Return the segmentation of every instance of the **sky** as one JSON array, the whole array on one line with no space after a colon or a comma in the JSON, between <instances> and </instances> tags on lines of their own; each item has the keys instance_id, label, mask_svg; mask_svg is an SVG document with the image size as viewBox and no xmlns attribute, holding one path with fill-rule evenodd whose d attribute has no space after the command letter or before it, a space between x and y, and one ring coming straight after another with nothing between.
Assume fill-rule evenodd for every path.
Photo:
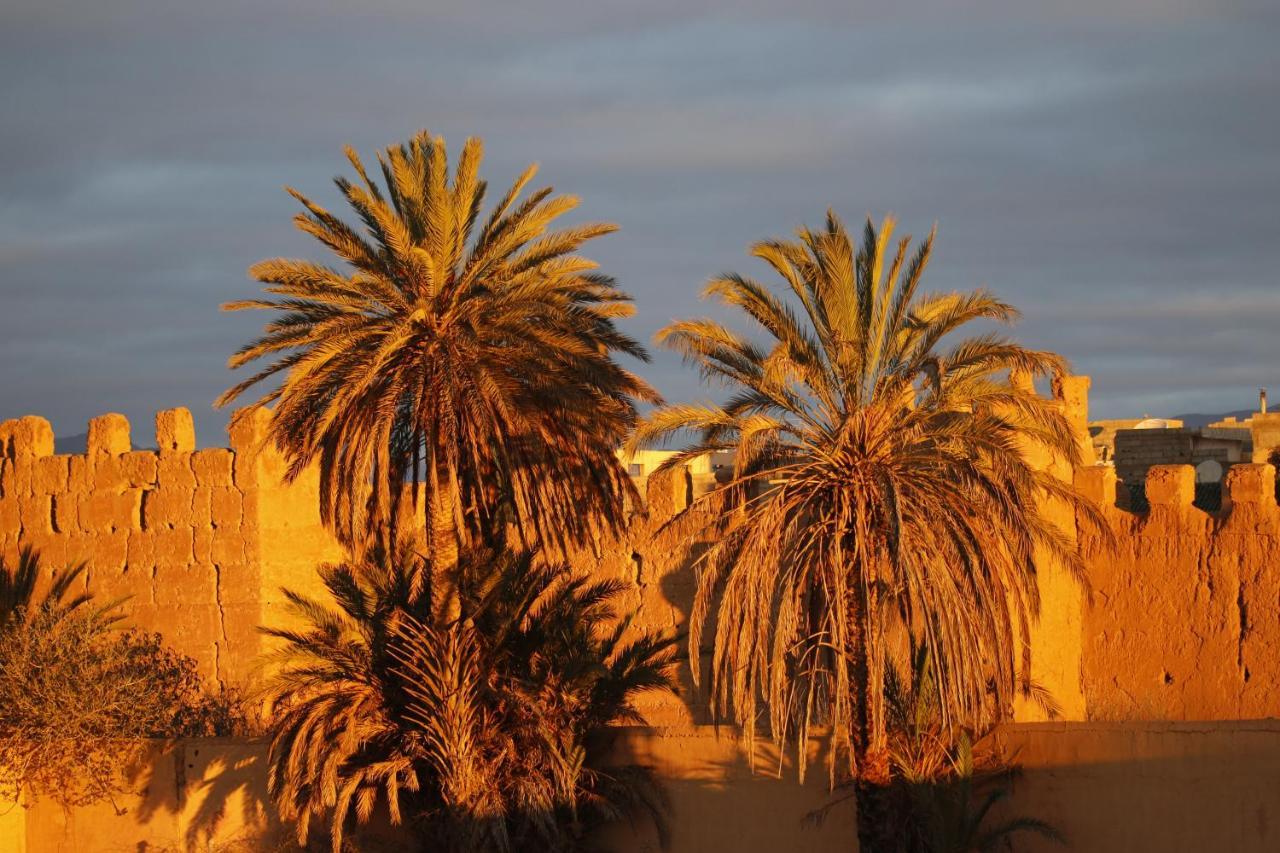
<instances>
[{"instance_id":1,"label":"sky","mask_svg":"<svg viewBox=\"0 0 1280 853\"><path fill-rule=\"evenodd\" d=\"M371 155L423 128L445 136L455 150L467 136L483 136L492 197L530 161L541 164L540 181L584 199L576 218L617 222L622 229L588 250L637 302L626 330L646 342L670 318L719 314L698 297L708 277L727 270L769 277L746 253L751 242L820 223L829 206L852 224L892 212L909 234L939 229L926 290L990 288L1025 314L1012 333L1025 344L1058 351L1093 379L1092 413L1103 418L1250 408L1261 385L1280 389L1280 290L1275 260L1280 234L1280 3L1125 0L1048 3L918 2L549 2L266 0L220 2L4 0L0 19L0 418L41 413L61 436L83 432L87 419L110 410L130 416L136 446L149 445L154 411L182 404L192 409L201 445L221 445L226 416L210 402L234 380L225 358L259 329L266 315L220 313L221 302L255 295L245 268L267 256L325 257L289 223L297 205L282 190L292 185L338 211L330 178L343 172L345 143ZM668 353L640 369L671 400L719 396Z\"/></svg>"}]
</instances>

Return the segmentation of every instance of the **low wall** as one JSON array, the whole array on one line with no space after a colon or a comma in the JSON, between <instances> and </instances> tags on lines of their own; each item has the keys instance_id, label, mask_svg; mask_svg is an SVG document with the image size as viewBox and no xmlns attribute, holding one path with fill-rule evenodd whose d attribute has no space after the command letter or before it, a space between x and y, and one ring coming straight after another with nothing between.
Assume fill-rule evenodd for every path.
<instances>
[{"instance_id":1,"label":"low wall","mask_svg":"<svg viewBox=\"0 0 1280 853\"><path fill-rule=\"evenodd\" d=\"M1151 851L1162 853L1272 853L1280 848L1280 720L1254 721L1024 724L1007 727L996 736L1015 753L1024 770L1015 787L1007 814L1015 812L1049 821L1068 836L1069 849L1086 853L1127 853ZM1064 848L1024 834L1016 847L1021 853L1046 853Z\"/></svg>"},{"instance_id":2,"label":"low wall","mask_svg":"<svg viewBox=\"0 0 1280 853\"><path fill-rule=\"evenodd\" d=\"M1045 819L1067 835L1070 849L1090 853L1204 853L1221 850L1255 853L1280 849L1280 720L1250 722L1031 723L1006 726L994 736L1023 768L1001 816L1022 815ZM0 840L19 853L96 853L269 850L288 836L272 822L265 797L265 745L259 741L215 739L156 745L150 766L138 777L137 795L119 802L121 814L108 803L69 812L44 801L25 811L10 811L0 823ZM623 734L619 757L659 767L672 803L671 852L730 850L740 853L852 853L857 849L853 803L836 805L818 827L806 817L829 800L822 764L815 763L806 785L799 785L789 764L776 777L776 754L768 745L759 749L754 773L740 744L727 732L703 726L682 730L630 729ZM608 831L603 847L625 853L651 853L661 848L650 828L621 825ZM1024 834L1014 848L1025 853L1042 853L1063 848ZM25 852L19 847L14 815L25 818Z\"/></svg>"},{"instance_id":3,"label":"low wall","mask_svg":"<svg viewBox=\"0 0 1280 853\"><path fill-rule=\"evenodd\" d=\"M217 851L223 853L275 850L292 836L274 821L266 795L266 744L258 739L196 739L156 745L134 781L135 795L68 811L48 800L10 810L0 826L0 851L29 853L167 853L171 851ZM672 853L719 850L753 853L849 851L856 848L853 803L835 805L819 826L806 818L828 802L825 768L816 762L805 786L797 783L789 761L777 777L777 752L767 744L758 748L756 773L744 748L729 731L704 726L678 731L636 728L624 731L618 747L619 760L659 767L671 802L671 848ZM619 825L602 838L606 848L624 853L648 853L662 849L652 827Z\"/></svg>"}]
</instances>

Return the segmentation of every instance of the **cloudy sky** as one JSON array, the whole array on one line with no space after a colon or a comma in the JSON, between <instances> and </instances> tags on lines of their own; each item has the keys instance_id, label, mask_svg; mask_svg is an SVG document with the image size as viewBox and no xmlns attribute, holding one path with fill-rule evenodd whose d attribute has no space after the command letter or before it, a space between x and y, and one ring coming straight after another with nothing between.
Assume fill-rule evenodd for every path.
<instances>
[{"instance_id":1,"label":"cloudy sky","mask_svg":"<svg viewBox=\"0 0 1280 853\"><path fill-rule=\"evenodd\" d=\"M744 251L751 241L818 222L829 205L851 221L892 212L916 235L940 227L930 289L990 286L1026 313L1015 334L1033 345L1059 350L1093 378L1093 411L1100 417L1246 408L1262 384L1280 389L1280 142L1280 4L1139 0L1038 3L864 3L857 0L714 4L681 0L491 3L463 0L183 2L5 0L0 18L0 417L44 413L62 435L82 432L87 418L115 409L135 421L135 444L147 444L154 410L184 404L195 412L202 443L220 443L224 418L209 402L231 382L224 359L261 324L261 316L219 314L218 304L254 293L245 268L265 256L315 254L289 222L295 206L281 188L290 184L336 206L330 183L347 142L368 153L425 127L459 145L468 134L485 137L490 184L503 184L536 159L543 180L582 197L584 217L617 221L622 231L595 244L593 253L638 301L632 333L646 339L672 316L706 313L696 296L707 276L725 269L756 272ZM646 373L670 398L698 397L697 378L661 354Z\"/></svg>"}]
</instances>

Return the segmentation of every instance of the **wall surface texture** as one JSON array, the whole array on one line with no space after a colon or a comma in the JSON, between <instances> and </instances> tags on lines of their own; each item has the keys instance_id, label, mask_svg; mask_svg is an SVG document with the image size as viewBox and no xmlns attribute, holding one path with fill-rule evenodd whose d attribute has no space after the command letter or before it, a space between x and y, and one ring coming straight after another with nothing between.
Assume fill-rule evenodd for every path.
<instances>
[{"instance_id":1,"label":"wall surface texture","mask_svg":"<svg viewBox=\"0 0 1280 853\"><path fill-rule=\"evenodd\" d=\"M1079 542L1088 562L1093 597L1083 617L1083 681L1088 717L1097 720L1244 720L1280 717L1280 570L1275 549L1280 541L1280 513L1275 502L1275 472L1271 465L1250 464L1233 466L1227 473L1222 510L1212 515L1194 507L1194 469L1184 465L1152 467L1145 481L1150 510L1138 515L1115 507L1116 479L1111 468L1094 468L1077 471L1077 486L1104 511L1113 542L1082 528Z\"/></svg>"}]
</instances>

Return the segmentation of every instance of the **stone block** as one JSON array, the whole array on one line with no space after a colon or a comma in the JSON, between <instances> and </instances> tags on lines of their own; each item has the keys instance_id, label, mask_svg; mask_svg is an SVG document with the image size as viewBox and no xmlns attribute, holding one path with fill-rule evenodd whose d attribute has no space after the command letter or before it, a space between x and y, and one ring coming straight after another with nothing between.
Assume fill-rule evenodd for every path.
<instances>
[{"instance_id":1,"label":"stone block","mask_svg":"<svg viewBox=\"0 0 1280 853\"><path fill-rule=\"evenodd\" d=\"M115 509L115 495L108 492L95 491L91 493L80 503L79 520L79 527L86 532L93 533L109 531L112 527Z\"/></svg>"},{"instance_id":2,"label":"stone block","mask_svg":"<svg viewBox=\"0 0 1280 853\"><path fill-rule=\"evenodd\" d=\"M82 562L80 555L70 555L65 538L53 533L34 530L25 530L20 540L21 545L31 547L40 555L42 568L46 572L55 569L60 569L70 564ZM77 588L83 588L83 582Z\"/></svg>"},{"instance_id":3,"label":"stone block","mask_svg":"<svg viewBox=\"0 0 1280 853\"><path fill-rule=\"evenodd\" d=\"M230 562L216 564L216 572L219 596L224 608L233 607L237 608L251 604L256 605L259 599L258 586L259 581L257 568L247 562Z\"/></svg>"},{"instance_id":4,"label":"stone block","mask_svg":"<svg viewBox=\"0 0 1280 853\"><path fill-rule=\"evenodd\" d=\"M130 615L130 622L134 621L137 608L153 604L154 580L154 566L144 566L127 563L121 571L113 575L110 581L110 597L126 597L125 610Z\"/></svg>"},{"instance_id":5,"label":"stone block","mask_svg":"<svg viewBox=\"0 0 1280 853\"><path fill-rule=\"evenodd\" d=\"M170 487L162 484L158 489L144 491L141 509L142 526L146 529L153 530L189 525L194 490Z\"/></svg>"},{"instance_id":6,"label":"stone block","mask_svg":"<svg viewBox=\"0 0 1280 853\"><path fill-rule=\"evenodd\" d=\"M34 493L36 456L22 456L12 459L6 460L4 464L3 485L4 494L14 496L30 495Z\"/></svg>"},{"instance_id":7,"label":"stone block","mask_svg":"<svg viewBox=\"0 0 1280 853\"><path fill-rule=\"evenodd\" d=\"M145 571L149 573L155 565L156 559L155 536L153 532L145 530L133 530L128 533L126 563L132 571Z\"/></svg>"},{"instance_id":8,"label":"stone block","mask_svg":"<svg viewBox=\"0 0 1280 853\"><path fill-rule=\"evenodd\" d=\"M157 447L161 455L168 455L172 453L189 453L195 450L195 434L192 416L188 409L181 407L158 412L156 416L156 435Z\"/></svg>"},{"instance_id":9,"label":"stone block","mask_svg":"<svg viewBox=\"0 0 1280 853\"><path fill-rule=\"evenodd\" d=\"M114 530L129 530L140 529L142 525L142 503L144 490L137 488L126 488L116 496L113 505L113 513L112 524Z\"/></svg>"},{"instance_id":10,"label":"stone block","mask_svg":"<svg viewBox=\"0 0 1280 853\"><path fill-rule=\"evenodd\" d=\"M130 438L130 426L126 417L117 413L109 413L90 420L88 427L87 452L90 457L102 454L116 456L126 453L131 449Z\"/></svg>"},{"instance_id":11,"label":"stone block","mask_svg":"<svg viewBox=\"0 0 1280 853\"><path fill-rule=\"evenodd\" d=\"M88 561L91 570L95 573L95 577L101 581L103 575L117 575L122 573L127 565L128 539L129 533L125 529L100 534L94 538L91 555Z\"/></svg>"},{"instance_id":12,"label":"stone block","mask_svg":"<svg viewBox=\"0 0 1280 853\"><path fill-rule=\"evenodd\" d=\"M142 496L144 491L138 489L126 489L121 492L96 491L89 495L81 504L78 522L80 528L88 532L102 533L120 530L126 531L141 527Z\"/></svg>"},{"instance_id":13,"label":"stone block","mask_svg":"<svg viewBox=\"0 0 1280 853\"><path fill-rule=\"evenodd\" d=\"M33 474L33 490L39 494L52 494L66 491L68 487L70 457L65 455L51 455L36 459Z\"/></svg>"},{"instance_id":14,"label":"stone block","mask_svg":"<svg viewBox=\"0 0 1280 853\"><path fill-rule=\"evenodd\" d=\"M245 542L238 529L229 528L212 530L212 562L219 564L230 564L243 562L246 558L245 549Z\"/></svg>"},{"instance_id":15,"label":"stone block","mask_svg":"<svg viewBox=\"0 0 1280 853\"><path fill-rule=\"evenodd\" d=\"M0 422L0 458L8 458L13 455L13 437L17 427L17 419L7 419Z\"/></svg>"},{"instance_id":16,"label":"stone block","mask_svg":"<svg viewBox=\"0 0 1280 853\"><path fill-rule=\"evenodd\" d=\"M130 486L138 488L153 488L157 483L157 477L158 467L156 454L149 451L135 451L125 454L120 461L124 481Z\"/></svg>"},{"instance_id":17,"label":"stone block","mask_svg":"<svg viewBox=\"0 0 1280 853\"><path fill-rule=\"evenodd\" d=\"M220 448L213 448L195 452L192 457L192 468L198 484L209 487L228 487L232 485L233 454L231 450Z\"/></svg>"},{"instance_id":18,"label":"stone block","mask_svg":"<svg viewBox=\"0 0 1280 853\"><path fill-rule=\"evenodd\" d=\"M1162 506L1179 507L1192 505L1194 498L1195 475L1193 466L1188 465L1157 465L1151 467L1147 473L1145 491L1148 502L1153 506Z\"/></svg>"},{"instance_id":19,"label":"stone block","mask_svg":"<svg viewBox=\"0 0 1280 853\"><path fill-rule=\"evenodd\" d=\"M192 494L189 522L196 529L212 527L211 512L211 488L198 485Z\"/></svg>"},{"instance_id":20,"label":"stone block","mask_svg":"<svg viewBox=\"0 0 1280 853\"><path fill-rule=\"evenodd\" d=\"M156 567L155 588L156 601L158 605L216 606L215 571L211 565L184 566L181 567L161 564Z\"/></svg>"},{"instance_id":21,"label":"stone block","mask_svg":"<svg viewBox=\"0 0 1280 853\"><path fill-rule=\"evenodd\" d=\"M11 496L0 497L0 536L12 536L16 537L21 530L21 516L17 496Z\"/></svg>"},{"instance_id":22,"label":"stone block","mask_svg":"<svg viewBox=\"0 0 1280 853\"><path fill-rule=\"evenodd\" d=\"M174 488L192 490L196 487L196 479L192 469L192 453L175 452L168 454L162 454L158 459L157 483L160 488Z\"/></svg>"},{"instance_id":23,"label":"stone block","mask_svg":"<svg viewBox=\"0 0 1280 853\"><path fill-rule=\"evenodd\" d=\"M18 495L17 502L24 535L29 536L36 534L50 534L54 532L51 496L47 495Z\"/></svg>"},{"instance_id":24,"label":"stone block","mask_svg":"<svg viewBox=\"0 0 1280 853\"><path fill-rule=\"evenodd\" d=\"M195 527L193 531L193 562L199 564L213 564L213 543L214 531L207 527Z\"/></svg>"},{"instance_id":25,"label":"stone block","mask_svg":"<svg viewBox=\"0 0 1280 853\"><path fill-rule=\"evenodd\" d=\"M58 533L71 533L79 531L79 497L68 492L50 496L54 531Z\"/></svg>"},{"instance_id":26,"label":"stone block","mask_svg":"<svg viewBox=\"0 0 1280 853\"><path fill-rule=\"evenodd\" d=\"M126 487L126 475L122 456L111 456L101 454L95 457L89 457L90 463L91 490L97 493L118 491Z\"/></svg>"},{"instance_id":27,"label":"stone block","mask_svg":"<svg viewBox=\"0 0 1280 853\"><path fill-rule=\"evenodd\" d=\"M210 498L211 523L219 529L240 529L243 513L243 500L240 492L233 488L216 488L211 491Z\"/></svg>"},{"instance_id":28,"label":"stone block","mask_svg":"<svg viewBox=\"0 0 1280 853\"><path fill-rule=\"evenodd\" d=\"M155 558L157 567L166 566L186 566L193 562L193 530L189 527L176 527L171 529L158 529L153 531L154 535Z\"/></svg>"},{"instance_id":29,"label":"stone block","mask_svg":"<svg viewBox=\"0 0 1280 853\"><path fill-rule=\"evenodd\" d=\"M69 458L68 491L82 495L86 495L92 491L93 485L92 473L86 456L80 455L74 455Z\"/></svg>"},{"instance_id":30,"label":"stone block","mask_svg":"<svg viewBox=\"0 0 1280 853\"><path fill-rule=\"evenodd\" d=\"M96 534L92 533L79 532L61 535L59 538L65 542L65 557L68 564L88 563L92 557L96 546Z\"/></svg>"}]
</instances>

